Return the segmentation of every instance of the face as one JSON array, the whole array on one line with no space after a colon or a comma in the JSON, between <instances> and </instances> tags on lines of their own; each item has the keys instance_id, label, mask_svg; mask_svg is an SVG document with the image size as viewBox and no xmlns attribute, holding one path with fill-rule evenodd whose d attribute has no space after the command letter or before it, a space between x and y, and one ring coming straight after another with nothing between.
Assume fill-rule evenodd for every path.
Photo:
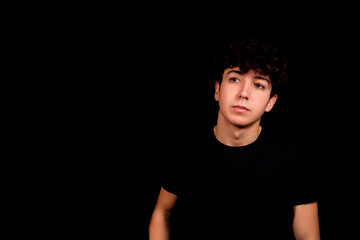
<instances>
[{"instance_id":1,"label":"face","mask_svg":"<svg viewBox=\"0 0 360 240\"><path fill-rule=\"evenodd\" d=\"M266 112L269 112L273 107L277 98L277 94L270 98L271 90L272 88L270 80L268 76L261 75L251 70L247 73L241 73L238 67L233 68L229 68L224 71L221 85L218 81L215 86L215 100L219 102L219 117L222 120L239 127L245 127L256 123L260 123L261 116Z\"/></svg>"}]
</instances>

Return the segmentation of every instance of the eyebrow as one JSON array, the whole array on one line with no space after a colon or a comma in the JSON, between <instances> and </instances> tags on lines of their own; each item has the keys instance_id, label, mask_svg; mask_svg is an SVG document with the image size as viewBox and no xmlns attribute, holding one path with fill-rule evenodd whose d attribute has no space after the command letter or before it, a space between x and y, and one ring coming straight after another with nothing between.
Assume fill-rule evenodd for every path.
<instances>
[{"instance_id":1,"label":"eyebrow","mask_svg":"<svg viewBox=\"0 0 360 240\"><path fill-rule=\"evenodd\" d=\"M271 82L268 78L261 76L255 76L256 79L264 80L270 83ZM229 75L230 73L234 73L233 72L238 74L240 75L244 74L240 71L238 70L231 70L226 74Z\"/></svg>"}]
</instances>

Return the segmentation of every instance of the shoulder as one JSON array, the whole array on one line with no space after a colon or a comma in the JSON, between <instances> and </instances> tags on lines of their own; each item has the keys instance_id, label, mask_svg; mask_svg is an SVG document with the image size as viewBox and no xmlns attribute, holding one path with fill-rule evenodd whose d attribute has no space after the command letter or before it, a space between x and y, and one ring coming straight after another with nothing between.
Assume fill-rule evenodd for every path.
<instances>
[{"instance_id":1,"label":"shoulder","mask_svg":"<svg viewBox=\"0 0 360 240\"><path fill-rule=\"evenodd\" d=\"M203 149L207 149L215 144L215 138L213 130L213 128L209 126L202 126L204 127L199 127L190 131L186 131L181 134L181 138L179 138L176 145L177 145L177 149L179 149L183 152L194 151Z\"/></svg>"},{"instance_id":2,"label":"shoulder","mask_svg":"<svg viewBox=\"0 0 360 240\"><path fill-rule=\"evenodd\" d=\"M300 142L295 140L295 139L287 136L274 133L264 134L261 144L262 151L263 151L279 160L281 160L293 164L291 165L296 165L300 162L308 161L312 158L312 154L306 146Z\"/></svg>"},{"instance_id":3,"label":"shoulder","mask_svg":"<svg viewBox=\"0 0 360 240\"><path fill-rule=\"evenodd\" d=\"M306 151L306 149L304 145L300 142L295 140L295 139L290 137L286 135L283 135L270 132L265 132L263 136L263 144L274 148L275 149L290 151Z\"/></svg>"}]
</instances>

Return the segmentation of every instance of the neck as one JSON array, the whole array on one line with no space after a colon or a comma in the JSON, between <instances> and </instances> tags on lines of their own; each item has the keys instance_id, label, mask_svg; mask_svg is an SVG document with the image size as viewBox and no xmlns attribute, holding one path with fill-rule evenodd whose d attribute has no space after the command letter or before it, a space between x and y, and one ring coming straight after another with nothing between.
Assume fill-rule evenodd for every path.
<instances>
[{"instance_id":1,"label":"neck","mask_svg":"<svg viewBox=\"0 0 360 240\"><path fill-rule=\"evenodd\" d=\"M229 146L245 146L250 144L255 141L258 137L261 131L260 121L254 123L248 126L242 127L235 126L231 124L226 124L220 121L219 120L217 124L214 128L214 133L217 139L218 140L222 143Z\"/></svg>"}]
</instances>

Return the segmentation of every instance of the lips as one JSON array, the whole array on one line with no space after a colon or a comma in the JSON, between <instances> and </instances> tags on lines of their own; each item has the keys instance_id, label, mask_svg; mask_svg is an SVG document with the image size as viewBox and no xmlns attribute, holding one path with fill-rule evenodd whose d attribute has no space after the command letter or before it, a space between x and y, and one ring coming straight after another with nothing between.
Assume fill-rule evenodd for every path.
<instances>
[{"instance_id":1,"label":"lips","mask_svg":"<svg viewBox=\"0 0 360 240\"><path fill-rule=\"evenodd\" d=\"M249 109L241 105L235 105L233 106L232 106L235 111L238 112L242 113L245 112L249 111Z\"/></svg>"}]
</instances>

